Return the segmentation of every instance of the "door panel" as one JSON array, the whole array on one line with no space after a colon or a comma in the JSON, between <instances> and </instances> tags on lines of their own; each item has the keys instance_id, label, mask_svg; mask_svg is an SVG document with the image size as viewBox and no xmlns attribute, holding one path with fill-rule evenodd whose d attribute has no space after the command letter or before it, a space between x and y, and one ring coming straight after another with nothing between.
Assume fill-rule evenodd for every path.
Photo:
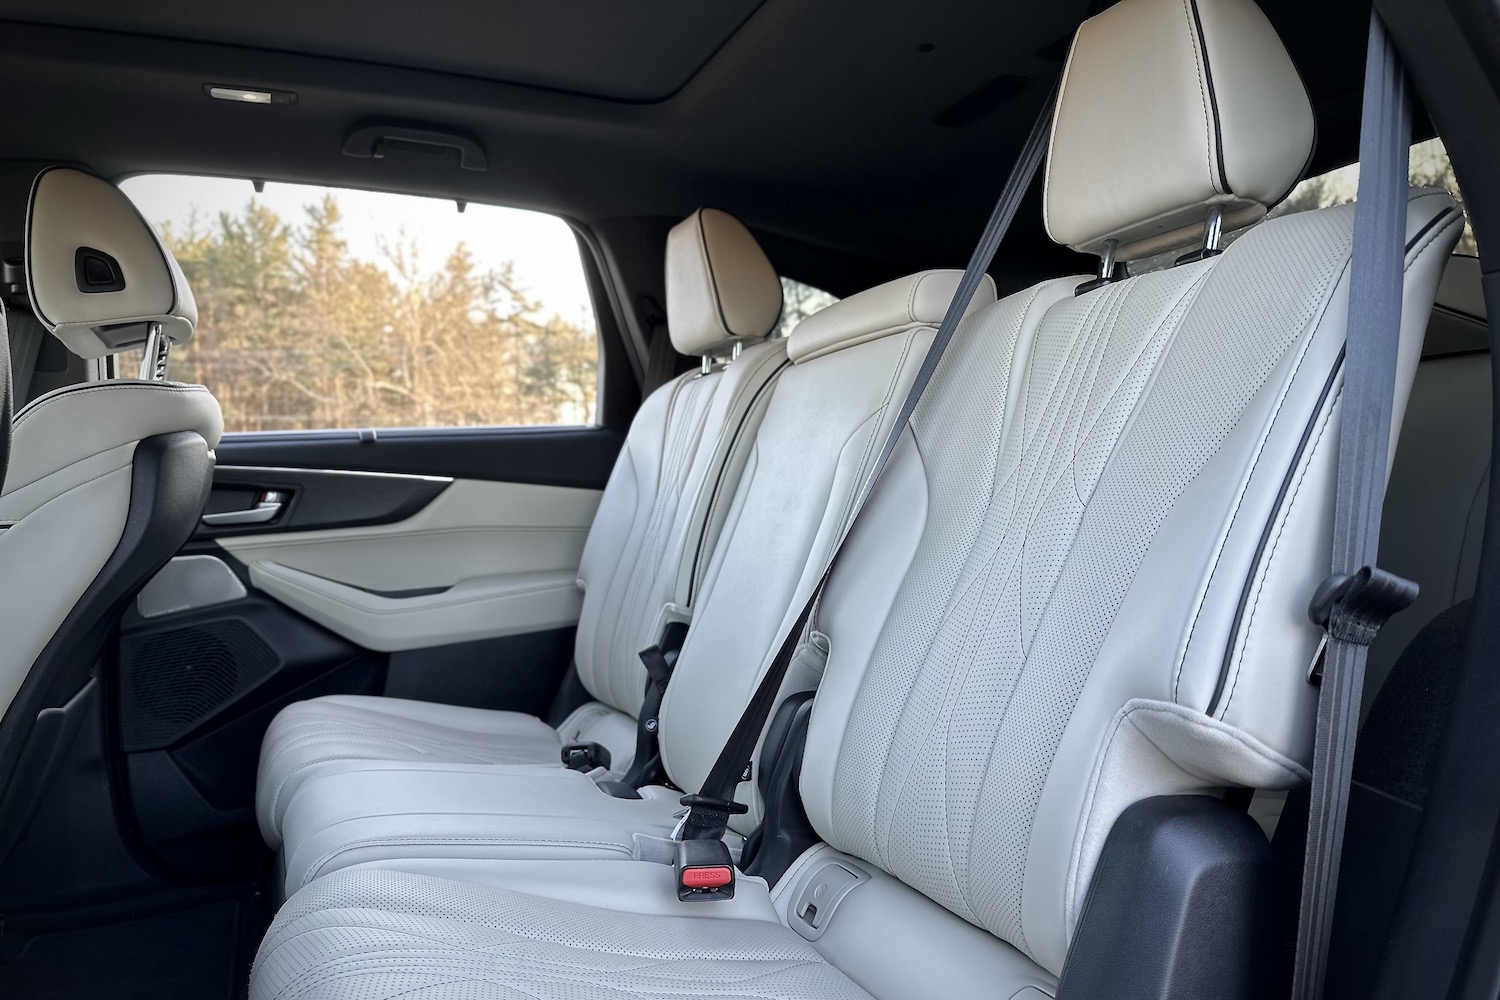
<instances>
[{"instance_id":1,"label":"door panel","mask_svg":"<svg viewBox=\"0 0 1500 1000\"><path fill-rule=\"evenodd\" d=\"M139 845L164 866L195 876L229 877L260 857L252 807L256 766L264 730L278 711L292 702L327 694L370 694L545 714L564 678L582 598L575 579L583 547L622 435L598 429L449 430L228 435L220 445L208 515L273 509L263 519L206 525L125 615L112 678L113 748Z\"/></svg>"},{"instance_id":2,"label":"door panel","mask_svg":"<svg viewBox=\"0 0 1500 1000\"><path fill-rule=\"evenodd\" d=\"M339 638L265 597L250 592L243 597L196 608L143 617L137 604L123 617L115 677L113 741L121 758L133 827L144 848L166 866L183 874L229 878L253 874L259 853L253 809L255 776L261 738L275 713L291 702L326 694L380 694L385 683L386 659Z\"/></svg>"},{"instance_id":3,"label":"door panel","mask_svg":"<svg viewBox=\"0 0 1500 1000\"><path fill-rule=\"evenodd\" d=\"M622 432L601 427L483 428L344 430L285 433L243 433L226 435L216 450L220 464L227 465L400 473L602 490L625 438Z\"/></svg>"},{"instance_id":4,"label":"door panel","mask_svg":"<svg viewBox=\"0 0 1500 1000\"><path fill-rule=\"evenodd\" d=\"M401 521L419 512L451 484L452 478L396 474L225 465L221 457L214 470L213 488L196 537L201 538L379 525ZM264 503L274 493L274 504Z\"/></svg>"},{"instance_id":5,"label":"door panel","mask_svg":"<svg viewBox=\"0 0 1500 1000\"><path fill-rule=\"evenodd\" d=\"M353 528L220 537L219 544L248 567L251 585L340 635L370 649L389 652L566 627L576 623L582 599L576 581L578 563L600 494L595 490L458 479L414 515L400 522Z\"/></svg>"}]
</instances>

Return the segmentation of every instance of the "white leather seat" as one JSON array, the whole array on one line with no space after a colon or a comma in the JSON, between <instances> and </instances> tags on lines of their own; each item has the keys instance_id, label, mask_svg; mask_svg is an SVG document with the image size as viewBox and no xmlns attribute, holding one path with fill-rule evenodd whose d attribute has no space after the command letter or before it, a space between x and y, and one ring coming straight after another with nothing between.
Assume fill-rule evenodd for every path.
<instances>
[{"instance_id":1,"label":"white leather seat","mask_svg":"<svg viewBox=\"0 0 1500 1000\"><path fill-rule=\"evenodd\" d=\"M40 396L15 414L10 464L0 494L0 773L0 787L8 780L40 710L63 705L87 685L107 629L140 587L175 553L196 527L208 489L222 422L218 404L206 388L176 383L115 380L69 386ZM37 176L28 210L25 254L31 305L42 324L76 353L96 359L139 344L154 322L172 342L188 339L197 320L193 298L174 260L126 197L108 182L77 170L56 167Z\"/></svg>"},{"instance_id":2,"label":"white leather seat","mask_svg":"<svg viewBox=\"0 0 1500 1000\"><path fill-rule=\"evenodd\" d=\"M831 544L842 534L850 509L956 288L960 271L923 271L844 299L798 324L785 346L792 365L779 377L748 449L747 465L728 508L727 526L709 561L700 597L660 712L659 739L667 777L679 788L699 787L827 561ZM612 798L583 773L455 763L349 761L322 766L303 780L285 806L281 825L288 892L339 866L388 857L630 857L650 847L640 837L664 838L672 831L681 793L662 787L647 787L639 800ZM819 645L809 642L783 690L815 688L822 666ZM733 820L738 834L750 834L762 814L749 782L742 785L750 812ZM994 284L985 280L971 310L994 302Z\"/></svg>"},{"instance_id":3,"label":"white leather seat","mask_svg":"<svg viewBox=\"0 0 1500 1000\"><path fill-rule=\"evenodd\" d=\"M1307 780L1317 693L1305 676L1321 636L1305 615L1309 595L1329 570L1340 374L1354 210L1348 206L1274 220L1244 235L1222 254L1074 294L1080 277L1045 282L976 312L960 332L853 536L816 616L828 649L799 778L802 800L821 839L773 887L743 876L731 903L678 902L671 868L640 861L394 860L332 872L297 892L273 922L252 971L251 998L748 995L779 998L985 996L1032 1000L1051 995L1081 925L1107 837L1126 808L1157 796L1214 797L1225 787L1286 788ZM1084 24L1070 54L1047 167L1047 229L1056 241L1087 249L1115 239L1124 259L1194 243L1210 205L1250 222L1293 185L1312 144L1312 112L1290 61L1253 0L1124 0ZM1445 193L1412 192L1397 413L1403 409L1437 281L1462 221ZM858 882L840 899L828 896L811 929L797 912L799 885L834 863Z\"/></svg>"},{"instance_id":4,"label":"white leather seat","mask_svg":"<svg viewBox=\"0 0 1500 1000\"><path fill-rule=\"evenodd\" d=\"M709 358L708 370L685 374L653 393L639 409L595 515L578 574L584 597L574 650L579 679L593 698L554 729L537 718L512 712L465 709L399 699L355 696L320 698L288 706L273 720L263 741L257 780L257 816L264 839L273 849L281 843L281 814L309 768L332 760L377 760L560 765L560 750L568 742L598 742L610 750L615 770L628 769L635 751L636 723L647 679L638 652L658 641L667 622L688 620L705 561L697 558L700 550L711 550L726 511L714 505L731 492L744 456L734 452L762 411L763 388L785 365L785 341L765 341L780 316L782 293L777 275L752 235L732 215L704 208L673 228L668 240L666 270L670 335L677 352Z\"/></svg>"}]
</instances>

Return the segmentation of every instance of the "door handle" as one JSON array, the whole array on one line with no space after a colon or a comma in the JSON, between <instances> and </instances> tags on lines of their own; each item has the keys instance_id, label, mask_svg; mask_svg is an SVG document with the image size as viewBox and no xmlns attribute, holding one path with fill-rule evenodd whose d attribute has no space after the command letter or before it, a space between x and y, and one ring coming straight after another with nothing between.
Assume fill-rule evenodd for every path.
<instances>
[{"instance_id":1,"label":"door handle","mask_svg":"<svg viewBox=\"0 0 1500 1000\"><path fill-rule=\"evenodd\" d=\"M276 518L284 509L288 494L282 491L264 491L258 495L254 506L246 509L207 514L202 515L201 521L204 525L214 527L260 524L268 522Z\"/></svg>"}]
</instances>

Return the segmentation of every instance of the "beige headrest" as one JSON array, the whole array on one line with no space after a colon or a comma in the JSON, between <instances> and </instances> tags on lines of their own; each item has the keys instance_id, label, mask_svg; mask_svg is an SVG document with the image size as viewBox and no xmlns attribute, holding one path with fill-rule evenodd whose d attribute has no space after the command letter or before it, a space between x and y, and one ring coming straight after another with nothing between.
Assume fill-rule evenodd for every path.
<instances>
[{"instance_id":1,"label":"beige headrest","mask_svg":"<svg viewBox=\"0 0 1500 1000\"><path fill-rule=\"evenodd\" d=\"M1314 118L1304 86L1280 40L1254 0L1123 0L1080 26L1065 69L1048 159L1044 205L1047 229L1054 240L1084 252L1098 253L1107 239L1118 239L1117 259L1130 260L1193 243L1201 237L1209 206L1222 206L1225 231L1255 222L1291 190L1308 164L1314 141Z\"/></svg>"},{"instance_id":2,"label":"beige headrest","mask_svg":"<svg viewBox=\"0 0 1500 1000\"><path fill-rule=\"evenodd\" d=\"M764 338L774 330L782 308L782 289L776 272L753 235L732 215L706 207L695 212L669 231L666 254L666 290L669 333L676 351L688 355L708 355L730 348L734 342Z\"/></svg>"},{"instance_id":3,"label":"beige headrest","mask_svg":"<svg viewBox=\"0 0 1500 1000\"><path fill-rule=\"evenodd\" d=\"M58 167L41 172L33 184L27 213L25 237L25 264L31 305L38 319L75 353L88 359L106 356L145 341L148 323L159 322L170 342L189 340L197 323L196 303L177 263L127 197L111 183L77 169Z\"/></svg>"},{"instance_id":4,"label":"beige headrest","mask_svg":"<svg viewBox=\"0 0 1500 1000\"><path fill-rule=\"evenodd\" d=\"M879 285L844 299L804 319L790 334L787 346L788 357L796 364L829 354L844 348L921 327L937 327L941 322L962 277L961 270L944 269L924 271ZM992 279L985 274L964 315L996 301L996 290Z\"/></svg>"}]
</instances>

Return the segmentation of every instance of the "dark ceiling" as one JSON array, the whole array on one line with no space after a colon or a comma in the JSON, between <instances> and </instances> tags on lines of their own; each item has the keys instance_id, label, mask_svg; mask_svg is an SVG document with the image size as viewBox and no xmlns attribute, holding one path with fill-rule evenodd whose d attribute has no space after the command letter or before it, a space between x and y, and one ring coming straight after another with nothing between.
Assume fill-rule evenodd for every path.
<instances>
[{"instance_id":1,"label":"dark ceiling","mask_svg":"<svg viewBox=\"0 0 1500 1000\"><path fill-rule=\"evenodd\" d=\"M74 0L0 0L0 79L9 97L0 136L0 158L85 162L107 176L163 170L383 188L540 208L589 224L622 216L676 218L705 203L737 213L762 235L782 270L839 293L919 267L962 264L1089 1L903 0L495 0L483 5L461 0L259 0L251 5L174 0L132 5ZM1321 167L1352 158L1367 6L1356 0L1263 0L1302 72L1319 113ZM350 130L374 120L437 127L474 136L488 152L488 171L459 170L457 156L413 153L361 160L341 154ZM1023 208L997 269L1019 281L1079 264L1046 242L1035 205ZM264 107L209 100L203 87L211 83L292 91L296 104Z\"/></svg>"}]
</instances>

